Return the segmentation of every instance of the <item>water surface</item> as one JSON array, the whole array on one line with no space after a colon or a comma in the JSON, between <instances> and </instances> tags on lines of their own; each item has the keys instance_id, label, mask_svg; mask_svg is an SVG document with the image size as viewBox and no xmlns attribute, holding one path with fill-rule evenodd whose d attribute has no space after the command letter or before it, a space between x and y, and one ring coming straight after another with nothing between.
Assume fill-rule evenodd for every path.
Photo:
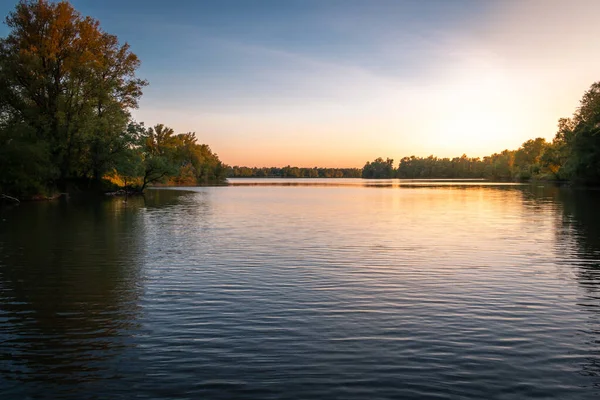
<instances>
[{"instance_id":1,"label":"water surface","mask_svg":"<svg viewBox=\"0 0 600 400\"><path fill-rule=\"evenodd\" d=\"M229 398L266 399L381 399L404 398L459 399L595 398L600 395L600 193L531 185L500 185L481 182L435 182L339 180L237 180L227 187L150 190L145 197L94 202L75 200L29 204L0 210L0 394L2 399L51 398L96 399Z\"/></svg>"}]
</instances>

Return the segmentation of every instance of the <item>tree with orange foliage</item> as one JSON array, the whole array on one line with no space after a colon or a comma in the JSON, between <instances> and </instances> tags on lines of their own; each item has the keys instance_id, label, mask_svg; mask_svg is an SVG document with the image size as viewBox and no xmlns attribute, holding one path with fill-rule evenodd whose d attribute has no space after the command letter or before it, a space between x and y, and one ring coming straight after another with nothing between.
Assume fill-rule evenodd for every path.
<instances>
[{"instance_id":1,"label":"tree with orange foliage","mask_svg":"<svg viewBox=\"0 0 600 400\"><path fill-rule=\"evenodd\" d=\"M40 155L46 151L46 183L63 187L70 182L98 182L106 171L112 168L117 155L129 145L124 134L130 119L129 110L136 107L146 81L135 77L140 62L127 43L121 45L116 36L104 32L96 19L82 16L67 1L53 2L45 0L21 0L5 20L11 32L0 41L0 145L22 145L21 150L32 145Z\"/></svg>"}]
</instances>

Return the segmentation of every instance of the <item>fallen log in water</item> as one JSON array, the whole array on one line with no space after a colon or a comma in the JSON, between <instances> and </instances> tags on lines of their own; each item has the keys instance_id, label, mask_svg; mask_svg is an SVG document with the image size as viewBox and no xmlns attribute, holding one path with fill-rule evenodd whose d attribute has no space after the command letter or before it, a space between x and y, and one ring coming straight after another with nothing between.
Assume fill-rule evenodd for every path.
<instances>
[{"instance_id":1,"label":"fallen log in water","mask_svg":"<svg viewBox=\"0 0 600 400\"><path fill-rule=\"evenodd\" d=\"M0 194L0 197L1 199L11 201L16 203L20 203L20 200L14 197L3 194Z\"/></svg>"}]
</instances>

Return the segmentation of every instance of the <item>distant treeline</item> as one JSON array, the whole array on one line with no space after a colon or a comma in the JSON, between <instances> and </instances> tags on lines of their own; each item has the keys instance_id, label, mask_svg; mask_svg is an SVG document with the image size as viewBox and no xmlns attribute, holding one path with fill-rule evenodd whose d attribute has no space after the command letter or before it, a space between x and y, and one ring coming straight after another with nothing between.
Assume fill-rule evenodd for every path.
<instances>
[{"instance_id":1,"label":"distant treeline","mask_svg":"<svg viewBox=\"0 0 600 400\"><path fill-rule=\"evenodd\" d=\"M558 123L558 130L551 143L542 138L529 140L516 150L507 150L481 158L470 158L465 155L453 158L423 157L403 157L395 168L393 159L378 158L371 162L367 162L363 168L361 176L365 178L484 178L494 180L528 180L532 179L569 181L586 184L600 184L600 82L596 82L584 93L579 106L571 118L561 118Z\"/></svg>"},{"instance_id":2,"label":"distant treeline","mask_svg":"<svg viewBox=\"0 0 600 400\"><path fill-rule=\"evenodd\" d=\"M289 166L283 167L245 167L235 166L227 168L227 177L236 178L248 178L252 177L259 178L348 178L360 178L362 173L361 168L320 168L316 167L312 168L295 167Z\"/></svg>"},{"instance_id":3,"label":"distant treeline","mask_svg":"<svg viewBox=\"0 0 600 400\"><path fill-rule=\"evenodd\" d=\"M432 155L427 157L403 157L395 169L394 160L389 158L385 160L381 158L366 163L362 171L361 177L369 179L388 178L415 179L468 179L481 178L493 180L527 180L533 177L548 179L557 179L558 167L544 156L552 145L542 138L526 141L518 150L508 150L481 158L472 158L465 156L450 158L439 158Z\"/></svg>"}]
</instances>

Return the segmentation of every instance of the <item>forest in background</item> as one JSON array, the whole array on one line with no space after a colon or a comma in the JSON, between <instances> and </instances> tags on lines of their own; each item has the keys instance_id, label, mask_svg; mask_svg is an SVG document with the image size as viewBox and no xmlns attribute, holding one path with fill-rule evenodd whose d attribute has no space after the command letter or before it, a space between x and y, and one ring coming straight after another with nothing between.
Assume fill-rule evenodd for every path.
<instances>
[{"instance_id":1,"label":"forest in background","mask_svg":"<svg viewBox=\"0 0 600 400\"><path fill-rule=\"evenodd\" d=\"M271 177L280 178L349 178L386 179L396 178L405 179L485 179L499 181L567 181L579 184L600 184L600 82L596 82L584 93L579 106L571 118L561 118L558 123L558 130L551 143L542 138L531 139L525 142L516 150L507 150L480 158L471 158L464 154L460 157L442 158L431 155L427 157L408 156L401 158L396 167L392 158L378 158L365 164L363 168L307 168L287 166L283 167L245 167L241 166L227 167L226 172L227 177L244 178L250 177L257 178Z\"/></svg>"},{"instance_id":2,"label":"forest in background","mask_svg":"<svg viewBox=\"0 0 600 400\"><path fill-rule=\"evenodd\" d=\"M362 168L325 168L315 167L311 168L301 167L293 167L289 165L284 167L242 167L238 166L228 167L226 171L227 177L236 178L247 178L251 177L258 178L360 178L362 174Z\"/></svg>"},{"instance_id":3,"label":"forest in background","mask_svg":"<svg viewBox=\"0 0 600 400\"><path fill-rule=\"evenodd\" d=\"M132 119L130 111L137 107L143 88L149 83L135 76L141 62L127 44L120 44L116 36L102 31L98 20L80 15L68 1L21 0L7 17L8 35L0 40L0 194L17 198L48 197L60 192L107 191L120 187L141 192L147 185L155 183L190 185L225 181L225 167L207 145L198 143L194 133L177 133L162 124L146 127Z\"/></svg>"},{"instance_id":4,"label":"forest in background","mask_svg":"<svg viewBox=\"0 0 600 400\"><path fill-rule=\"evenodd\" d=\"M577 109L571 118L561 118L558 123L558 130L551 143L541 138L527 140L518 150L507 150L481 158L470 158L465 155L453 158L423 157L403 157L395 169L393 159L378 158L371 162L367 162L363 168L361 176L365 178L379 178L424 179L479 178L503 181L524 181L533 180L556 181L570 181L578 184L595 185L600 184L600 82L595 82L584 94Z\"/></svg>"}]
</instances>

